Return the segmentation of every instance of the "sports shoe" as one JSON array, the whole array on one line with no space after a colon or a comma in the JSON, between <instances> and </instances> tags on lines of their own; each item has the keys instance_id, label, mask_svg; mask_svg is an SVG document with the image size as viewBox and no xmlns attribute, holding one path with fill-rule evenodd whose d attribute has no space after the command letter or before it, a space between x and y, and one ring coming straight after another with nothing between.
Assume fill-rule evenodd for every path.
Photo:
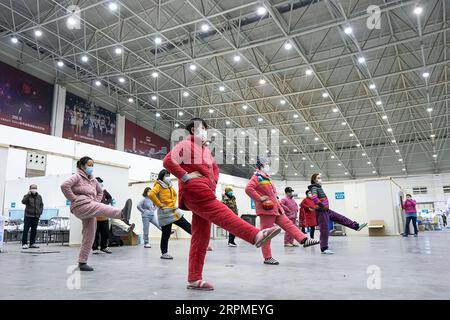
<instances>
[{"instance_id":1,"label":"sports shoe","mask_svg":"<svg viewBox=\"0 0 450 320\"><path fill-rule=\"evenodd\" d=\"M332 250L328 249L327 249L326 250L322 252L322 254L329 255L335 254L334 253Z\"/></svg>"},{"instance_id":2,"label":"sports shoe","mask_svg":"<svg viewBox=\"0 0 450 320\"><path fill-rule=\"evenodd\" d=\"M147 244L144 244L144 248L151 248L151 245L149 243L145 243Z\"/></svg>"},{"instance_id":3,"label":"sports shoe","mask_svg":"<svg viewBox=\"0 0 450 320\"><path fill-rule=\"evenodd\" d=\"M22 249L28 249L29 248L28 244L24 244L23 246L22 244Z\"/></svg>"},{"instance_id":4,"label":"sports shoe","mask_svg":"<svg viewBox=\"0 0 450 320\"><path fill-rule=\"evenodd\" d=\"M163 259L172 260L173 258L172 256L167 253L163 254L162 254L160 258Z\"/></svg>"},{"instance_id":5,"label":"sports shoe","mask_svg":"<svg viewBox=\"0 0 450 320\"><path fill-rule=\"evenodd\" d=\"M270 259L265 259L264 262L264 264L275 265L279 265L279 262L273 258L268 258Z\"/></svg>"},{"instance_id":6,"label":"sports shoe","mask_svg":"<svg viewBox=\"0 0 450 320\"><path fill-rule=\"evenodd\" d=\"M292 243L292 246L295 247L299 247L299 245L295 243Z\"/></svg>"},{"instance_id":7,"label":"sports shoe","mask_svg":"<svg viewBox=\"0 0 450 320\"><path fill-rule=\"evenodd\" d=\"M108 254L112 254L112 251L109 250L109 248L105 248L100 250L101 251Z\"/></svg>"},{"instance_id":8,"label":"sports shoe","mask_svg":"<svg viewBox=\"0 0 450 320\"><path fill-rule=\"evenodd\" d=\"M135 226L135 225L133 222L128 229L127 232L130 233L134 230Z\"/></svg>"},{"instance_id":9,"label":"sports shoe","mask_svg":"<svg viewBox=\"0 0 450 320\"><path fill-rule=\"evenodd\" d=\"M128 199L125 204L122 210L122 220L127 223L129 221L131 213L132 205L132 200L130 199Z\"/></svg>"},{"instance_id":10,"label":"sports shoe","mask_svg":"<svg viewBox=\"0 0 450 320\"><path fill-rule=\"evenodd\" d=\"M196 290L206 291L210 291L214 290L214 288L212 284L206 281L202 280L196 280L198 281L188 282L187 287L187 289Z\"/></svg>"},{"instance_id":11,"label":"sports shoe","mask_svg":"<svg viewBox=\"0 0 450 320\"><path fill-rule=\"evenodd\" d=\"M418 237L418 234L414 234L414 237Z\"/></svg>"},{"instance_id":12,"label":"sports shoe","mask_svg":"<svg viewBox=\"0 0 450 320\"><path fill-rule=\"evenodd\" d=\"M35 249L39 248L39 246L35 244L33 244L28 247L30 248L34 248Z\"/></svg>"},{"instance_id":13,"label":"sports shoe","mask_svg":"<svg viewBox=\"0 0 450 320\"><path fill-rule=\"evenodd\" d=\"M82 271L94 271L94 269L88 265L86 264L88 263L79 263L79 270Z\"/></svg>"},{"instance_id":14,"label":"sports shoe","mask_svg":"<svg viewBox=\"0 0 450 320\"><path fill-rule=\"evenodd\" d=\"M356 231L360 231L361 230L367 226L367 223L361 223L363 224L359 224L359 226Z\"/></svg>"},{"instance_id":15,"label":"sports shoe","mask_svg":"<svg viewBox=\"0 0 450 320\"><path fill-rule=\"evenodd\" d=\"M320 241L318 240L306 238L306 240L302 243L304 248L320 244Z\"/></svg>"},{"instance_id":16,"label":"sports shoe","mask_svg":"<svg viewBox=\"0 0 450 320\"><path fill-rule=\"evenodd\" d=\"M291 243L287 243L283 245L285 246L283 247L293 247L295 246Z\"/></svg>"},{"instance_id":17,"label":"sports shoe","mask_svg":"<svg viewBox=\"0 0 450 320\"><path fill-rule=\"evenodd\" d=\"M228 247L236 247L238 246L234 243L228 243Z\"/></svg>"},{"instance_id":18,"label":"sports shoe","mask_svg":"<svg viewBox=\"0 0 450 320\"><path fill-rule=\"evenodd\" d=\"M100 254L100 252L97 248L95 251L94 249L92 253L98 255L96 254Z\"/></svg>"}]
</instances>

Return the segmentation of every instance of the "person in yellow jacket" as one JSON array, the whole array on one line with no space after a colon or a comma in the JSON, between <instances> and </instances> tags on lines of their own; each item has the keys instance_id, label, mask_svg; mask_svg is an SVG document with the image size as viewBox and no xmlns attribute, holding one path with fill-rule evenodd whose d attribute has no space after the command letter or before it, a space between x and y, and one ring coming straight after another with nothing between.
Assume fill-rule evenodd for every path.
<instances>
[{"instance_id":1,"label":"person in yellow jacket","mask_svg":"<svg viewBox=\"0 0 450 320\"><path fill-rule=\"evenodd\" d=\"M164 169L159 172L157 181L155 181L153 188L148 192L148 196L158 209L157 211L159 224L162 231L160 246L162 255L161 254L161 259L173 259L173 257L168 254L168 243L171 233L173 223L178 226L191 235L191 224L184 218L182 213L177 206L177 194L172 185L170 174L167 170Z\"/></svg>"}]
</instances>

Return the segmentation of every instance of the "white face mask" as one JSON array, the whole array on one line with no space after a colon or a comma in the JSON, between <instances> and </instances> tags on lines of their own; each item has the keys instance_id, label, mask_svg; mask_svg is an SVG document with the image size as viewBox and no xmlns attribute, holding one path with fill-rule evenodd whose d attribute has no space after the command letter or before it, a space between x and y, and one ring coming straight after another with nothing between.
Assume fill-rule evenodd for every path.
<instances>
[{"instance_id":1,"label":"white face mask","mask_svg":"<svg viewBox=\"0 0 450 320\"><path fill-rule=\"evenodd\" d=\"M263 172L267 174L269 174L271 170L270 166L266 165L262 167L261 170Z\"/></svg>"},{"instance_id":2,"label":"white face mask","mask_svg":"<svg viewBox=\"0 0 450 320\"><path fill-rule=\"evenodd\" d=\"M30 189L30 192L33 194L37 193L37 189Z\"/></svg>"},{"instance_id":3,"label":"white face mask","mask_svg":"<svg viewBox=\"0 0 450 320\"><path fill-rule=\"evenodd\" d=\"M164 177L163 181L168 184L172 183L171 182L171 181L170 177Z\"/></svg>"},{"instance_id":4,"label":"white face mask","mask_svg":"<svg viewBox=\"0 0 450 320\"><path fill-rule=\"evenodd\" d=\"M323 179L319 178L317 179L317 183L321 185L322 184L322 180Z\"/></svg>"}]
</instances>

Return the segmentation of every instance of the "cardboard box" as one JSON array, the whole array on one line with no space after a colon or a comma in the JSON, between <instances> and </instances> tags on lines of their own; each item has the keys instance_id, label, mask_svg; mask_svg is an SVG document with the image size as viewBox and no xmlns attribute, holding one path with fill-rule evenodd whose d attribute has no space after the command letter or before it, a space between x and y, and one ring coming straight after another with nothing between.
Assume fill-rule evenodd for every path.
<instances>
[{"instance_id":1,"label":"cardboard box","mask_svg":"<svg viewBox=\"0 0 450 320\"><path fill-rule=\"evenodd\" d=\"M138 245L139 241L138 240L138 235L133 232L133 233L129 234L131 235L125 236L121 236L121 240L123 241L124 245L127 245L134 246Z\"/></svg>"},{"instance_id":2,"label":"cardboard box","mask_svg":"<svg viewBox=\"0 0 450 320\"><path fill-rule=\"evenodd\" d=\"M369 235L370 236L386 236L384 224L384 220L371 220L368 225Z\"/></svg>"}]
</instances>

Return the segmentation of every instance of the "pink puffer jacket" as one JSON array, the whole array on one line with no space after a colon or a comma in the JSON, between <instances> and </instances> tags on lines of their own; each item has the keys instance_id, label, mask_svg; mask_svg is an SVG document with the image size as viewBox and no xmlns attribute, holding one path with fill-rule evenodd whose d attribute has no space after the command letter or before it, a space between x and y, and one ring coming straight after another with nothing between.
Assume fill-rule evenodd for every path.
<instances>
[{"instance_id":1,"label":"pink puffer jacket","mask_svg":"<svg viewBox=\"0 0 450 320\"><path fill-rule=\"evenodd\" d=\"M77 173L72 176L61 185L61 189L66 198L71 201L70 207L72 212L76 208L84 204L94 201L101 202L103 195L103 191L100 185L97 180L93 177L88 175L82 170L78 169Z\"/></svg>"},{"instance_id":2,"label":"pink puffer jacket","mask_svg":"<svg viewBox=\"0 0 450 320\"><path fill-rule=\"evenodd\" d=\"M255 203L255 210L257 215L279 215L285 213L279 202L277 198L277 192L274 184L272 184L270 177L266 174L259 170L257 170L248 183L245 189L245 191L249 197L253 199ZM267 196L269 200L273 201L274 207L270 210L265 210L260 199L263 196Z\"/></svg>"}]
</instances>

